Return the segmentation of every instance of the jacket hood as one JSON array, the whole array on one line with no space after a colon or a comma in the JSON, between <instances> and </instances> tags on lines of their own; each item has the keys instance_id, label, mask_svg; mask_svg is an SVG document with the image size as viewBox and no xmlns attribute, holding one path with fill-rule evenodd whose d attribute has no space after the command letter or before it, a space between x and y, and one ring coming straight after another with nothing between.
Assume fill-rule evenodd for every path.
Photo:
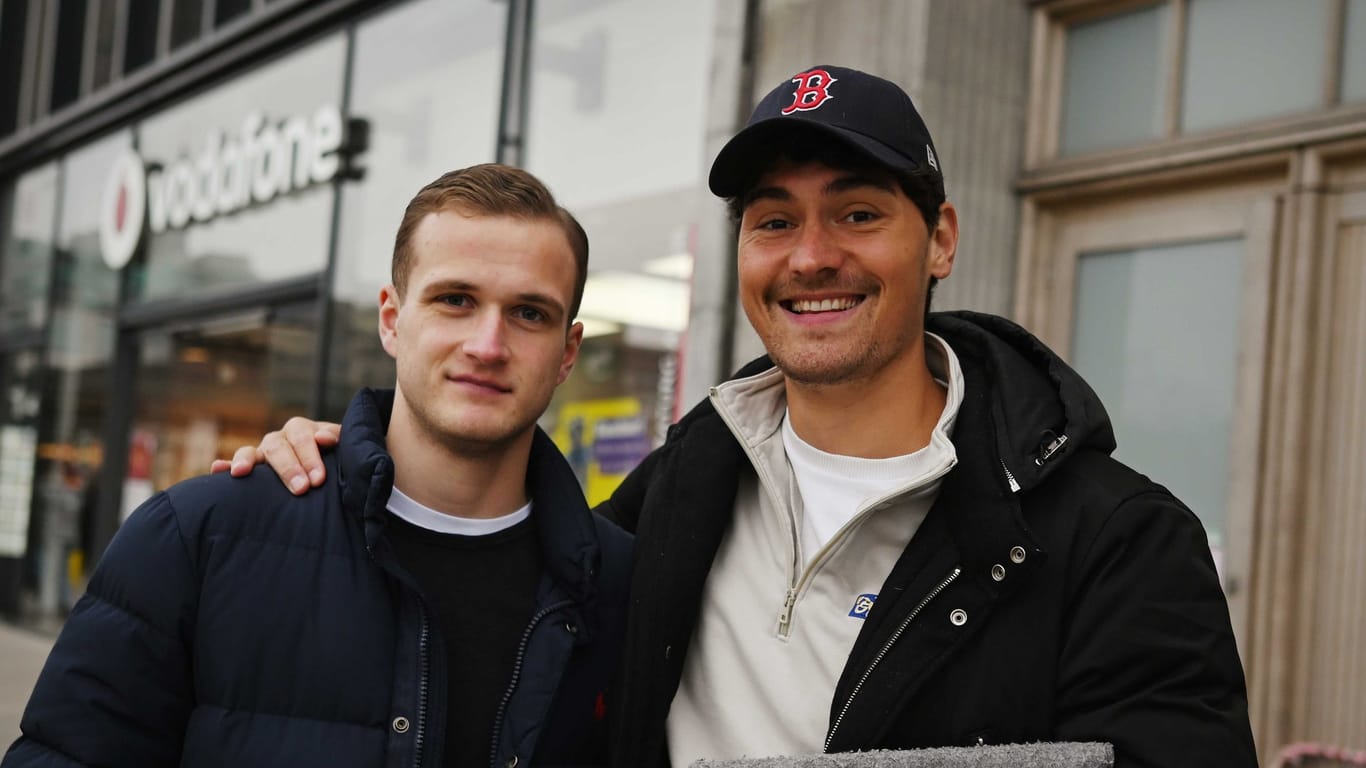
<instances>
[{"instance_id":1,"label":"jacket hood","mask_svg":"<svg viewBox=\"0 0 1366 768\"><path fill-rule=\"evenodd\" d=\"M544 565L552 578L577 602L584 603L592 596L601 553L591 514L573 471L548 435L535 426L526 479L528 491L533 499L533 513ZM351 401L344 418L337 453L343 503L348 512L361 516L369 543L378 540L388 519L387 502L393 488L394 466L386 446L386 436L394 401L394 390L361 389Z\"/></svg>"},{"instance_id":2,"label":"jacket hood","mask_svg":"<svg viewBox=\"0 0 1366 768\"><path fill-rule=\"evenodd\" d=\"M994 429L998 456L1023 491L1038 485L1074 452L1084 447L1109 455L1116 448L1111 422L1100 400L1088 383L1040 340L1015 323L997 316L976 312L960 311L931 314L926 329L945 338L963 363L968 391L985 400Z\"/></svg>"},{"instance_id":3,"label":"jacket hood","mask_svg":"<svg viewBox=\"0 0 1366 768\"><path fill-rule=\"evenodd\" d=\"M1064 463L1067 457L1082 447L1109 454L1116 448L1111 422L1098 396L1086 381L1041 341L1019 325L998 316L968 311L931 313L926 329L944 338L953 349L963 367L966 384L965 407L979 406L987 409L995 440L995 453L1019 491L1033 488ZM748 364L735 373L735 378L747 378L774 366L767 355Z\"/></svg>"}]
</instances>

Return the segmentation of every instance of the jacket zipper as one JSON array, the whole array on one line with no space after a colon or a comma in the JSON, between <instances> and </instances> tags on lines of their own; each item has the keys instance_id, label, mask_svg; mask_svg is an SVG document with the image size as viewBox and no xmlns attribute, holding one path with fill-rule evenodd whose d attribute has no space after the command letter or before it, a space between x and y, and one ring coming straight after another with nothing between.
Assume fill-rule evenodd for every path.
<instances>
[{"instance_id":1,"label":"jacket zipper","mask_svg":"<svg viewBox=\"0 0 1366 768\"><path fill-rule=\"evenodd\" d=\"M778 636L785 641L789 637L793 609L802 580L803 568L799 555L799 531L792 516L789 504L774 504L787 510L786 520L790 539L791 567L777 628ZM739 444L747 457L765 491L776 499L778 495L772 491L777 485L769 474L766 466L756 455L752 446L743 438L743 434L728 410L720 400L718 386L714 386L708 391L715 411Z\"/></svg>"},{"instance_id":2,"label":"jacket zipper","mask_svg":"<svg viewBox=\"0 0 1366 768\"><path fill-rule=\"evenodd\" d=\"M957 465L956 458L932 471L913 488L905 487L897 489L863 505L856 513L807 563L803 563L799 551L800 531L789 505L778 505L787 507L787 521L791 538L792 567L779 618L777 632L779 638L786 641L790 638L792 619L798 597L832 548L841 541L851 528L851 524L872 509L890 499L913 493L939 480ZM719 386L712 386L709 392L715 411L742 448L763 485L771 488L777 486L757 456L719 396ZM1019 489L1011 477L1012 489Z\"/></svg>"},{"instance_id":3,"label":"jacket zipper","mask_svg":"<svg viewBox=\"0 0 1366 768\"><path fill-rule=\"evenodd\" d=\"M419 606L423 616L419 647L419 654L421 673L419 684L419 699L417 723L417 728L414 739L414 765L418 768L422 766L423 741L426 719L430 670L429 645L429 623L425 606Z\"/></svg>"},{"instance_id":4,"label":"jacket zipper","mask_svg":"<svg viewBox=\"0 0 1366 768\"><path fill-rule=\"evenodd\" d=\"M533 615L520 640L509 685L500 702L496 713L490 749L490 768L497 768L498 749L505 713L518 684L528 645L532 634L537 625L548 615L554 612L573 605L573 600L565 600L546 607Z\"/></svg>"},{"instance_id":5,"label":"jacket zipper","mask_svg":"<svg viewBox=\"0 0 1366 768\"><path fill-rule=\"evenodd\" d=\"M1010 489L1013 493L1018 493L1021 489L1021 487L1012 473L1002 459L1001 464Z\"/></svg>"},{"instance_id":6,"label":"jacket zipper","mask_svg":"<svg viewBox=\"0 0 1366 768\"><path fill-rule=\"evenodd\" d=\"M903 496L916 496L927 486L938 481L957 464L953 461L946 463L929 474L915 487L904 487L867 502L813 555L808 563L803 564L798 557L796 539L801 535L796 532L795 520L788 518L793 528L793 584L788 588L784 605L779 618L779 637L785 640L789 638L795 602L827 558L831 550L842 541L865 516L889 500Z\"/></svg>"},{"instance_id":7,"label":"jacket zipper","mask_svg":"<svg viewBox=\"0 0 1366 768\"><path fill-rule=\"evenodd\" d=\"M429 645L430 627L428 613L425 603L418 591L417 601L422 620L419 638L419 665L420 669L418 709L416 719L416 730L414 734L414 768L421 768L422 760L430 675L430 662ZM367 542L366 551L371 560L384 570L393 574L393 570L378 559L371 544ZM399 581L410 589L413 589L400 576Z\"/></svg>"},{"instance_id":8,"label":"jacket zipper","mask_svg":"<svg viewBox=\"0 0 1366 768\"><path fill-rule=\"evenodd\" d=\"M830 731L824 744L823 751L828 752L834 737L856 697L877 666L903 634L910 624L924 608L961 574L961 567L955 567L931 592L927 594L902 622L873 659L846 700Z\"/></svg>"},{"instance_id":9,"label":"jacket zipper","mask_svg":"<svg viewBox=\"0 0 1366 768\"><path fill-rule=\"evenodd\" d=\"M785 639L789 637L791 618L793 608L796 600L797 592L796 588L789 588L786 593L786 598L779 619L779 626L778 628L779 636Z\"/></svg>"}]
</instances>

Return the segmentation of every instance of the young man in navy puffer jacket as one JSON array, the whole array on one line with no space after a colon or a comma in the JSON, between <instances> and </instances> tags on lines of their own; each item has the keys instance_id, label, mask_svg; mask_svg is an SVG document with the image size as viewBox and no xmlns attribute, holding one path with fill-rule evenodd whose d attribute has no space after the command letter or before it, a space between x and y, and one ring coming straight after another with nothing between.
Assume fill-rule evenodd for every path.
<instances>
[{"instance_id":1,"label":"young man in navy puffer jacket","mask_svg":"<svg viewBox=\"0 0 1366 768\"><path fill-rule=\"evenodd\" d=\"M588 244L583 230L536 178L512 167L485 165L448 173L420 191L407 208L396 239L392 282L379 293L379 332L384 347L398 365L394 392L361 391L350 404L340 449L328 457L325 491L295 498L266 471L240 483L223 474L182 482L142 504L116 536L51 652L22 720L23 735L8 751L3 766L488 766L599 764L605 760L606 694L621 645L631 544L629 535L589 511L572 470L536 422L576 361L584 328L574 321L586 276Z\"/></svg>"}]
</instances>

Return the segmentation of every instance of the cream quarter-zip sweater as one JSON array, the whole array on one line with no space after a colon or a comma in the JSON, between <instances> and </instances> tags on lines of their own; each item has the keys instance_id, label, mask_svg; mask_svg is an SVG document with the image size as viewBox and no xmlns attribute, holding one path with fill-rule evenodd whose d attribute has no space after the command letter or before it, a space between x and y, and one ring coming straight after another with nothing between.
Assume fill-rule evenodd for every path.
<instances>
[{"instance_id":1,"label":"cream quarter-zip sweater","mask_svg":"<svg viewBox=\"0 0 1366 768\"><path fill-rule=\"evenodd\" d=\"M916 453L917 472L878 497L866 499L850 519L816 553L802 553L803 503L781 436L786 406L782 373L776 369L712 388L711 401L748 456L756 472L741 479L733 522L717 553L704 589L700 617L667 722L671 764L684 767L701 758L718 759L821 753L833 694L849 653L882 584L931 507L941 479L957 462L949 434L963 394L963 377L954 353L942 339L927 333L927 357L932 374L948 384L947 402L928 445Z\"/></svg>"}]
</instances>

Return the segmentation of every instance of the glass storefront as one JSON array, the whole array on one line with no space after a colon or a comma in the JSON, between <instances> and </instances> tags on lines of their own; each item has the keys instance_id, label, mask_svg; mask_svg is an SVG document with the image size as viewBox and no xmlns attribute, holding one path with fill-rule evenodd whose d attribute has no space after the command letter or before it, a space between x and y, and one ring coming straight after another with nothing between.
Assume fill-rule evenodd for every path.
<instances>
[{"instance_id":1,"label":"glass storefront","mask_svg":"<svg viewBox=\"0 0 1366 768\"><path fill-rule=\"evenodd\" d=\"M407 0L349 19L290 50L63 153L56 161L18 175L0 188L0 495L0 612L60 616L80 592L84 575L118 521L150 494L207 469L208 463L299 414L338 420L356 387L393 385L394 365L378 344L376 299L388 278L394 235L406 203L421 186L449 170L496 159L509 97L526 99L519 156L584 223L593 246L582 316L588 337L575 373L560 389L542 423L571 458L592 501L600 500L663 434L677 410L678 351L687 326L691 272L704 186L704 131L714 18L711 4L577 0L535 5L529 67L516 89L503 83L510 5L492 0Z\"/></svg>"},{"instance_id":2,"label":"glass storefront","mask_svg":"<svg viewBox=\"0 0 1366 768\"><path fill-rule=\"evenodd\" d=\"M0 447L0 611L13 614L19 611L21 590L32 594L38 584L43 534L42 520L35 521L32 512L35 501L35 472L42 391L43 330L48 319L56 244L59 168L54 162L23 174L0 195L4 237L0 242Z\"/></svg>"},{"instance_id":3,"label":"glass storefront","mask_svg":"<svg viewBox=\"0 0 1366 768\"><path fill-rule=\"evenodd\" d=\"M98 232L102 185L113 158L131 147L131 133L123 131L91 143L67 155L61 162L61 186L51 310L43 368L35 485L40 491L34 499L33 518L41 523L42 566L37 572L37 611L48 614L69 609L80 589L93 527L95 482L103 462L101 440L109 407L109 386L112 373L119 286L118 273L107 266L101 255Z\"/></svg>"},{"instance_id":4,"label":"glass storefront","mask_svg":"<svg viewBox=\"0 0 1366 768\"><path fill-rule=\"evenodd\" d=\"M0 355L0 382L4 395L0 400L0 612L11 614L19 612L21 587L31 592L38 582L37 568L41 565L41 527L32 524L30 511L33 504L37 439L37 419L40 402L39 367L39 351L32 349L20 349Z\"/></svg>"},{"instance_id":5,"label":"glass storefront","mask_svg":"<svg viewBox=\"0 0 1366 768\"><path fill-rule=\"evenodd\" d=\"M191 320L143 331L137 338L139 372L133 406L134 415L120 517L124 517L150 495L183 479L203 473L213 459L229 455L237 446L252 442L293 415L307 412L316 348L315 306L309 301Z\"/></svg>"},{"instance_id":6,"label":"glass storefront","mask_svg":"<svg viewBox=\"0 0 1366 768\"><path fill-rule=\"evenodd\" d=\"M537 5L531 61L527 167L550 184L560 201L582 221L592 245L590 271L580 313L586 335L575 372L557 392L542 422L574 465L591 504L603 500L651 447L660 443L677 410L678 352L688 322L690 284L706 164L702 126L710 67L713 14L711 3L680 4L663 0L576 1Z\"/></svg>"},{"instance_id":7,"label":"glass storefront","mask_svg":"<svg viewBox=\"0 0 1366 768\"><path fill-rule=\"evenodd\" d=\"M9 336L17 333L40 331L46 322L52 261L55 250L53 241L58 207L57 195L58 169L54 162L20 176L5 198L5 221L3 249L0 253L0 336Z\"/></svg>"}]
</instances>

